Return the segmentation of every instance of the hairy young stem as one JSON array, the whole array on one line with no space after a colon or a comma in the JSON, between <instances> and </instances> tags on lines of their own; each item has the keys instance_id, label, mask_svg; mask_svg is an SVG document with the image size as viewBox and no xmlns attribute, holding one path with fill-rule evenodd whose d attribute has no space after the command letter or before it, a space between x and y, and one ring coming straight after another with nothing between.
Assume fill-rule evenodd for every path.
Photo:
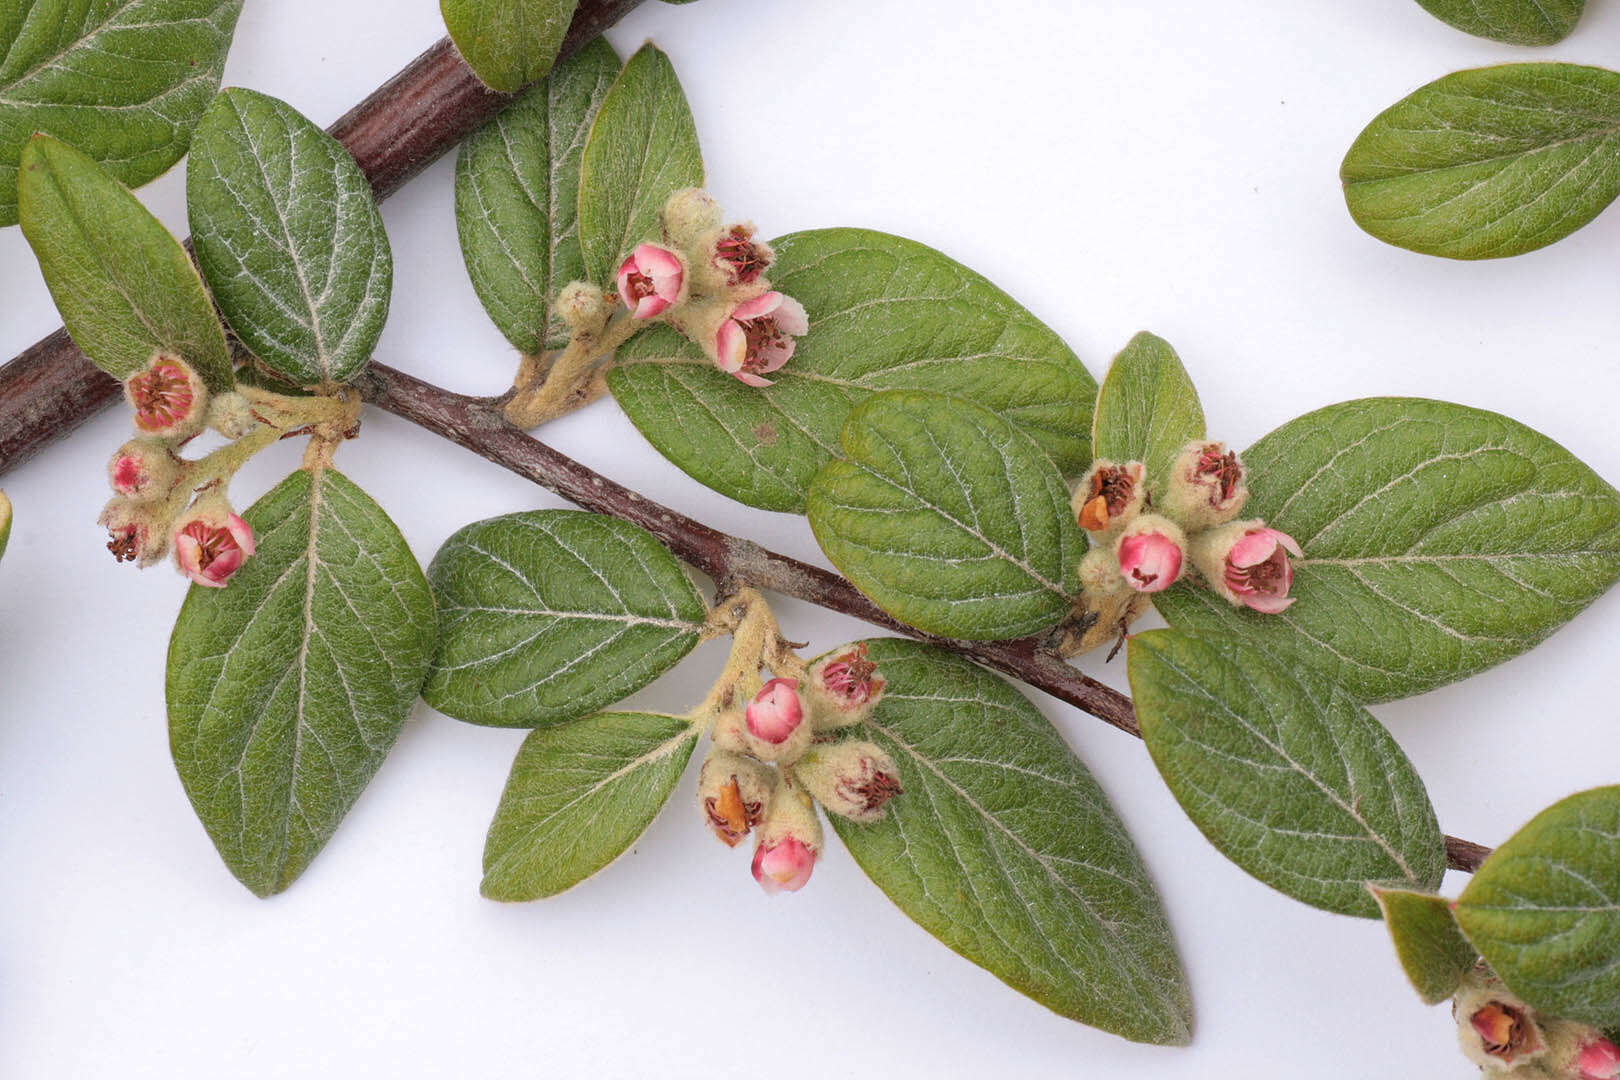
<instances>
[{"instance_id":1,"label":"hairy young stem","mask_svg":"<svg viewBox=\"0 0 1620 1080\"><path fill-rule=\"evenodd\" d=\"M491 90L477 79L448 38L443 38L327 129L348 149L367 176L380 202L472 133L513 98ZM22 463L52 441L71 432L119 396L119 383L90 364L61 328L0 368L0 472ZM560 50L558 61L569 57L640 4L643 0L581 0Z\"/></svg>"},{"instance_id":2,"label":"hairy young stem","mask_svg":"<svg viewBox=\"0 0 1620 1080\"><path fill-rule=\"evenodd\" d=\"M724 592L736 584L778 592L950 650L1046 692L1132 735L1142 736L1130 698L1074 669L1036 638L997 642L971 642L943 639L924 634L888 616L839 575L768 550L748 540L731 537L610 480L509 424L493 400L459 395L375 362L355 381L367 400L542 486L586 509L630 521L656 535L674 554L717 581ZM1475 871L1491 849L1447 836L1448 865L1457 870Z\"/></svg>"}]
</instances>

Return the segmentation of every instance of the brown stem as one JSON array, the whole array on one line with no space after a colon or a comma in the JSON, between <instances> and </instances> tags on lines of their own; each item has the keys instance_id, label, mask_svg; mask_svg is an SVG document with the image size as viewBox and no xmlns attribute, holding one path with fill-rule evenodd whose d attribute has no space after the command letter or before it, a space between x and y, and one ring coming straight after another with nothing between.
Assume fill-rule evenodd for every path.
<instances>
[{"instance_id":1,"label":"brown stem","mask_svg":"<svg viewBox=\"0 0 1620 1080\"><path fill-rule=\"evenodd\" d=\"M507 423L492 399L470 397L447 391L374 361L355 383L368 401L454 442L584 508L635 523L658 537L674 554L722 584L741 583L791 596L961 654L1054 696L1134 736L1142 736L1130 698L1074 669L1036 638L998 642L968 642L936 638L904 625L883 612L841 576L771 551L745 539L733 538L614 482ZM1447 836L1448 864L1458 870L1475 871L1491 849Z\"/></svg>"},{"instance_id":2,"label":"brown stem","mask_svg":"<svg viewBox=\"0 0 1620 1080\"><path fill-rule=\"evenodd\" d=\"M512 98L482 85L447 38L440 40L327 129L353 154L381 201L477 129ZM0 473L23 462L51 442L71 432L119 396L118 383L93 366L59 328L0 369ZM643 0L581 0L557 58L566 59L638 5Z\"/></svg>"}]
</instances>

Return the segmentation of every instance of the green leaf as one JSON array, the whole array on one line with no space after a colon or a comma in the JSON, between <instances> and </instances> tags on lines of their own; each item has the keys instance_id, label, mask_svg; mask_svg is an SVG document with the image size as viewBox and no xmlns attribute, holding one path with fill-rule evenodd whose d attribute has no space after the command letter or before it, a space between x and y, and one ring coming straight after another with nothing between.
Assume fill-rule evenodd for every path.
<instances>
[{"instance_id":1,"label":"green leaf","mask_svg":"<svg viewBox=\"0 0 1620 1080\"><path fill-rule=\"evenodd\" d=\"M578 0L440 0L441 12L451 39L477 77L494 90L509 94L547 75L553 64L571 21Z\"/></svg>"},{"instance_id":2,"label":"green leaf","mask_svg":"<svg viewBox=\"0 0 1620 1080\"><path fill-rule=\"evenodd\" d=\"M1448 901L1441 896L1401 889L1375 887L1369 888L1382 914L1403 970L1425 1004L1437 1004L1452 998L1466 973L1475 965L1478 954L1462 935Z\"/></svg>"},{"instance_id":3,"label":"green leaf","mask_svg":"<svg viewBox=\"0 0 1620 1080\"><path fill-rule=\"evenodd\" d=\"M167 690L172 754L189 798L229 869L253 892L264 897L288 887L322 848L376 771L399 734L425 675L434 637L434 604L423 573L391 519L362 490L334 470L296 471L245 513L257 539L257 551L221 590L192 586L178 618L169 648Z\"/></svg>"},{"instance_id":4,"label":"green leaf","mask_svg":"<svg viewBox=\"0 0 1620 1080\"><path fill-rule=\"evenodd\" d=\"M531 355L566 343L567 332L550 308L561 286L586 276L578 229L579 167L589 126L621 65L612 47L599 37L520 97L461 145L455 177L456 219L463 255L472 283L492 321L518 350Z\"/></svg>"},{"instance_id":5,"label":"green leaf","mask_svg":"<svg viewBox=\"0 0 1620 1080\"><path fill-rule=\"evenodd\" d=\"M647 532L626 522L578 511L536 510L489 519L465 527L448 539L428 569L441 618L439 644L423 695L434 708L460 719L487 725L535 727L571 720L623 699L673 666L697 645L707 607L681 565Z\"/></svg>"},{"instance_id":6,"label":"green leaf","mask_svg":"<svg viewBox=\"0 0 1620 1080\"><path fill-rule=\"evenodd\" d=\"M184 155L193 129L217 89L242 0L11 0L0 14L0 227L18 222L17 175L25 145L36 131L51 134L80 148L122 182L136 187L160 175Z\"/></svg>"},{"instance_id":7,"label":"green leaf","mask_svg":"<svg viewBox=\"0 0 1620 1080\"><path fill-rule=\"evenodd\" d=\"M1160 900L1121 821L1088 771L1031 703L1004 681L953 655L913 642L880 638L869 643L870 657L880 665L888 687L871 720L855 730L891 753L905 789L880 822L862 825L831 815L830 821L862 869L904 912L950 948L1047 1007L1069 1018L1139 1041L1180 1045L1191 1039L1192 1013L1186 982Z\"/></svg>"},{"instance_id":8,"label":"green leaf","mask_svg":"<svg viewBox=\"0 0 1620 1080\"><path fill-rule=\"evenodd\" d=\"M682 718L658 714L608 712L529 733L519 750L486 841L482 894L497 901L525 901L556 895L601 870L631 846L662 809L690 759L699 731Z\"/></svg>"},{"instance_id":9,"label":"green leaf","mask_svg":"<svg viewBox=\"0 0 1620 1080\"><path fill-rule=\"evenodd\" d=\"M918 391L889 391L869 398L852 412L840 438L848 460L831 461L817 475L809 491L808 516L817 541L836 567L885 611L922 630L945 637L985 640L1023 636L1056 624L1070 608L1067 585L1085 545L1069 512L1069 493L1060 475L1035 441L996 414L965 399Z\"/></svg>"},{"instance_id":10,"label":"green leaf","mask_svg":"<svg viewBox=\"0 0 1620 1080\"><path fill-rule=\"evenodd\" d=\"M1533 46L1554 44L1564 39L1573 31L1583 12L1585 0L1417 0L1423 8L1450 25L1471 34L1511 44Z\"/></svg>"},{"instance_id":11,"label":"green leaf","mask_svg":"<svg viewBox=\"0 0 1620 1080\"><path fill-rule=\"evenodd\" d=\"M4 491L0 491L0 556L2 558L8 543L12 524L13 513L12 505Z\"/></svg>"},{"instance_id":12,"label":"green leaf","mask_svg":"<svg viewBox=\"0 0 1620 1080\"><path fill-rule=\"evenodd\" d=\"M394 270L388 240L368 179L344 147L286 103L250 90L232 88L220 93L197 129L187 172L188 210L198 262L224 315L243 342L264 364L301 385L345 381L366 366L387 318Z\"/></svg>"},{"instance_id":13,"label":"green leaf","mask_svg":"<svg viewBox=\"0 0 1620 1080\"><path fill-rule=\"evenodd\" d=\"M1506 65L1456 72L1422 88L1376 117L1353 143L1341 167L1347 203L1357 224L1382 241L1423 253L1461 259L1493 258L1521 254L1555 242L1589 222L1620 194L1620 72L1568 64L1541 63Z\"/></svg>"},{"instance_id":14,"label":"green leaf","mask_svg":"<svg viewBox=\"0 0 1620 1080\"><path fill-rule=\"evenodd\" d=\"M1512 991L1545 1013L1606 1028L1620 1027L1620 786L1607 786L1572 795L1537 815L1488 858L1458 899L1455 914L1465 934Z\"/></svg>"},{"instance_id":15,"label":"green leaf","mask_svg":"<svg viewBox=\"0 0 1620 1080\"><path fill-rule=\"evenodd\" d=\"M1148 332L1137 333L1113 362L1098 394L1092 434L1095 455L1114 462L1143 461L1150 490L1161 490L1175 458L1187 443L1205 438L1205 421L1198 395L1182 363L1169 343Z\"/></svg>"},{"instance_id":16,"label":"green leaf","mask_svg":"<svg viewBox=\"0 0 1620 1080\"><path fill-rule=\"evenodd\" d=\"M640 241L658 238L662 206L675 191L704 185L704 170L695 125L676 74L666 55L649 42L634 54L606 94L591 126L580 164L578 223L587 278L600 285L610 285L619 262Z\"/></svg>"},{"instance_id":17,"label":"green leaf","mask_svg":"<svg viewBox=\"0 0 1620 1080\"><path fill-rule=\"evenodd\" d=\"M778 258L770 273L773 287L800 300L812 323L788 365L771 375L775 385L757 390L718 370L699 348L664 326L641 332L620 350L607 382L624 411L659 452L703 484L757 508L803 513L808 485L820 467L839 455L837 435L854 407L877 390L922 389L961 395L997 411L1034 437L1068 477L1083 473L1091 459L1089 425L1097 385L1059 336L983 277L923 244L870 230L839 228L796 233L772 242Z\"/></svg>"},{"instance_id":18,"label":"green leaf","mask_svg":"<svg viewBox=\"0 0 1620 1080\"><path fill-rule=\"evenodd\" d=\"M204 286L183 248L129 190L85 154L48 136L38 136L24 149L19 184L22 230L34 251L44 277L73 341L99 367L121 381L145 367L155 351L163 350L185 358L212 389L227 389L235 384L225 337Z\"/></svg>"},{"instance_id":19,"label":"green leaf","mask_svg":"<svg viewBox=\"0 0 1620 1080\"><path fill-rule=\"evenodd\" d=\"M1185 812L1220 852L1252 876L1299 901L1329 911L1374 918L1379 910L1366 889L1367 882L1390 882L1425 891L1438 887L1445 869L1444 841L1421 779L1390 735L1339 687L1308 670L1277 661L1238 641L1162 630L1138 634L1130 639L1128 669L1137 713L1152 760Z\"/></svg>"},{"instance_id":20,"label":"green leaf","mask_svg":"<svg viewBox=\"0 0 1620 1080\"><path fill-rule=\"evenodd\" d=\"M1459 405L1418 399L1371 398L1334 405L1289 422L1265 437L1244 454L1253 494L1247 510L1297 539L1306 557L1295 562L1295 604L1279 616L1235 609L1208 592L1182 584L1155 596L1155 606L1174 627L1240 635L1272 656L1309 664L1365 702L1390 700L1423 692L1481 671L1533 647L1604 592L1620 575L1620 494L1555 442L1501 415Z\"/></svg>"}]
</instances>

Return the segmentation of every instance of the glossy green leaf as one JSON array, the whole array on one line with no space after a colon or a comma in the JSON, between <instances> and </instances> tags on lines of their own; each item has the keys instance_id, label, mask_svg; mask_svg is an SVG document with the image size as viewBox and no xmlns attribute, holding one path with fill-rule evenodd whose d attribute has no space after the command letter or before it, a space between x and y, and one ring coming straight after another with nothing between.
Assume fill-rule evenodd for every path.
<instances>
[{"instance_id":1,"label":"glossy green leaf","mask_svg":"<svg viewBox=\"0 0 1620 1080\"><path fill-rule=\"evenodd\" d=\"M527 355L566 343L567 331L550 308L561 286L585 276L577 216L580 160L591 122L621 66L613 47L599 37L521 96L463 143L457 160L455 184L456 219L463 255L472 283L490 318L514 346Z\"/></svg>"},{"instance_id":2,"label":"glossy green leaf","mask_svg":"<svg viewBox=\"0 0 1620 1080\"><path fill-rule=\"evenodd\" d=\"M1455 994L1465 974L1474 967L1478 954L1461 933L1448 900L1430 893L1374 886L1369 889L1381 912L1403 970L1423 1001L1432 1005L1448 1000Z\"/></svg>"},{"instance_id":3,"label":"glossy green leaf","mask_svg":"<svg viewBox=\"0 0 1620 1080\"><path fill-rule=\"evenodd\" d=\"M918 643L883 638L869 643L870 658L878 663L888 689L870 721L855 730L892 754L904 788L878 823L858 824L830 815L831 823L862 869L905 913L946 945L1010 985L1063 1016L1142 1042L1184 1045L1191 1037L1192 1011L1186 981L1159 898L1127 832L1090 773L1030 702L1004 681L964 660Z\"/></svg>"},{"instance_id":4,"label":"glossy green leaf","mask_svg":"<svg viewBox=\"0 0 1620 1080\"><path fill-rule=\"evenodd\" d=\"M1572 795L1540 813L1488 858L1457 900L1456 915L1464 933L1511 990L1544 1013L1608 1028L1620 1026L1620 786L1607 786Z\"/></svg>"},{"instance_id":5,"label":"glossy green leaf","mask_svg":"<svg viewBox=\"0 0 1620 1080\"><path fill-rule=\"evenodd\" d=\"M1133 635L1129 647L1129 676L1137 713L1152 760L1183 809L1216 848L1249 874L1305 904L1345 914L1376 918L1379 910L1366 888L1367 882L1389 882L1420 890L1438 888L1445 869L1444 841L1420 777L1390 735L1340 688L1305 668L1287 665L1235 640L1160 630Z\"/></svg>"},{"instance_id":6,"label":"glossy green leaf","mask_svg":"<svg viewBox=\"0 0 1620 1080\"><path fill-rule=\"evenodd\" d=\"M1351 146L1341 168L1347 203L1356 223L1380 240L1422 253L1464 259L1512 256L1550 244L1588 223L1620 193L1620 72L1567 64L1539 63L1505 65L1456 72L1424 87L1376 117Z\"/></svg>"},{"instance_id":7,"label":"glossy green leaf","mask_svg":"<svg viewBox=\"0 0 1620 1080\"><path fill-rule=\"evenodd\" d=\"M818 543L838 569L885 611L915 627L944 637L984 640L1023 636L1056 624L1070 608L1067 586L1085 546L1069 510L1069 495L1061 476L1036 442L1000 416L965 399L918 391L889 391L872 397L852 411L840 437L847 460L830 461L816 476L809 493L808 516Z\"/></svg>"},{"instance_id":8,"label":"glossy green leaf","mask_svg":"<svg viewBox=\"0 0 1620 1080\"><path fill-rule=\"evenodd\" d=\"M224 333L201 280L183 248L127 188L83 153L49 136L34 138L23 153L19 185L22 228L74 343L100 368L121 380L144 368L154 352L161 350L182 356L215 389L230 388L234 381Z\"/></svg>"},{"instance_id":9,"label":"glossy green leaf","mask_svg":"<svg viewBox=\"0 0 1620 1080\"><path fill-rule=\"evenodd\" d=\"M585 267L589 280L610 287L619 262L639 242L659 237L661 211L669 196L677 190L704 185L704 170L695 125L675 71L666 55L649 42L629 60L603 100L590 129L580 164L578 223Z\"/></svg>"},{"instance_id":10,"label":"glossy green leaf","mask_svg":"<svg viewBox=\"0 0 1620 1080\"><path fill-rule=\"evenodd\" d=\"M448 539L428 569L440 616L440 641L423 695L432 706L449 715L480 724L532 727L569 721L621 700L671 667L696 646L707 608L681 565L648 532L626 522L577 511L537 510L496 517L465 527Z\"/></svg>"},{"instance_id":11,"label":"glossy green leaf","mask_svg":"<svg viewBox=\"0 0 1620 1080\"><path fill-rule=\"evenodd\" d=\"M192 130L219 86L223 65L242 5L241 0L10 0L0 12L0 226L18 222L17 175L24 146L36 131L53 135L80 148L124 184L139 186L167 170L185 154Z\"/></svg>"},{"instance_id":12,"label":"glossy green leaf","mask_svg":"<svg viewBox=\"0 0 1620 1080\"><path fill-rule=\"evenodd\" d=\"M606 866L631 846L662 809L690 759L699 731L682 718L659 714L607 712L529 733L519 750L486 841L482 894L498 901L528 901L554 895L572 887Z\"/></svg>"},{"instance_id":13,"label":"glossy green leaf","mask_svg":"<svg viewBox=\"0 0 1620 1080\"><path fill-rule=\"evenodd\" d=\"M1385 701L1423 692L1483 670L1531 648L1603 593L1620 575L1620 494L1555 442L1501 415L1459 405L1419 399L1373 398L1333 405L1285 424L1244 453L1253 493L1246 512L1295 537L1306 555L1295 563L1294 605L1278 616L1234 609L1207 591L1182 584L1155 596L1155 604L1172 626L1242 636L1273 656L1306 663L1343 685L1360 701Z\"/></svg>"},{"instance_id":14,"label":"glossy green leaf","mask_svg":"<svg viewBox=\"0 0 1620 1080\"><path fill-rule=\"evenodd\" d=\"M550 70L571 22L578 0L440 0L441 12L452 41L478 78L494 90L510 93L546 76Z\"/></svg>"},{"instance_id":15,"label":"glossy green leaf","mask_svg":"<svg viewBox=\"0 0 1620 1080\"><path fill-rule=\"evenodd\" d=\"M4 491L0 491L0 557L3 557L10 536L13 516L12 505Z\"/></svg>"},{"instance_id":16,"label":"glossy green leaf","mask_svg":"<svg viewBox=\"0 0 1620 1080\"><path fill-rule=\"evenodd\" d=\"M187 169L187 199L197 260L222 312L236 333L263 364L301 385L346 381L369 361L388 314L393 268L388 239L368 180L344 147L286 103L250 90L231 88L219 95L198 127Z\"/></svg>"},{"instance_id":17,"label":"glossy green leaf","mask_svg":"<svg viewBox=\"0 0 1620 1080\"><path fill-rule=\"evenodd\" d=\"M1423 8L1450 25L1471 34L1511 44L1533 46L1554 44L1564 39L1573 31L1583 12L1586 0L1417 0Z\"/></svg>"},{"instance_id":18,"label":"glossy green leaf","mask_svg":"<svg viewBox=\"0 0 1620 1080\"><path fill-rule=\"evenodd\" d=\"M293 473L244 514L257 537L257 549L222 589L191 587L170 641L167 687L171 748L186 793L228 867L252 892L265 897L289 886L323 847L376 771L399 734L425 676L434 638L434 604L423 573L396 526L368 495L335 470Z\"/></svg>"},{"instance_id":19,"label":"glossy green leaf","mask_svg":"<svg viewBox=\"0 0 1620 1080\"><path fill-rule=\"evenodd\" d=\"M778 257L769 274L773 286L806 306L812 325L787 366L771 374L774 386L752 388L716 368L700 349L666 327L644 331L621 349L607 382L624 411L659 452L702 483L753 507L803 513L809 483L821 466L839 455L838 434L852 409L876 391L911 388L958 394L1001 413L1034 438L1068 476L1079 475L1091 462L1089 426L1097 385L1062 339L990 282L924 244L869 230L842 228L796 233L772 242Z\"/></svg>"},{"instance_id":20,"label":"glossy green leaf","mask_svg":"<svg viewBox=\"0 0 1620 1080\"><path fill-rule=\"evenodd\" d=\"M1143 461L1150 490L1160 490L1178 453L1188 443L1205 437L1205 422L1200 402L1191 380L1172 346L1149 332L1138 333L1112 363L1098 395L1091 436L1096 457L1117 462Z\"/></svg>"}]
</instances>

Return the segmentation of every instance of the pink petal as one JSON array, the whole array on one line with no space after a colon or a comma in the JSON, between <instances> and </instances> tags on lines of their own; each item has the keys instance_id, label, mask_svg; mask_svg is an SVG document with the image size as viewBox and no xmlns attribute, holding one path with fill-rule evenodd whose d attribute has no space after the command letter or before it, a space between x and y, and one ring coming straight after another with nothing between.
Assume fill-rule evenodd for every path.
<instances>
[{"instance_id":1,"label":"pink petal","mask_svg":"<svg viewBox=\"0 0 1620 1080\"><path fill-rule=\"evenodd\" d=\"M1277 546L1277 537L1283 535L1269 529L1260 529L1246 534L1234 543L1227 557L1227 561L1234 567L1245 569L1258 565L1272 556Z\"/></svg>"},{"instance_id":2,"label":"pink petal","mask_svg":"<svg viewBox=\"0 0 1620 1080\"><path fill-rule=\"evenodd\" d=\"M762 388L774 385L774 381L759 376L741 369L731 372L737 379L753 387Z\"/></svg>"},{"instance_id":3,"label":"pink petal","mask_svg":"<svg viewBox=\"0 0 1620 1080\"><path fill-rule=\"evenodd\" d=\"M1302 557L1303 553L1300 547L1294 539L1289 535L1273 529L1269 530L1276 538L1279 543L1291 554L1296 557Z\"/></svg>"},{"instance_id":4,"label":"pink petal","mask_svg":"<svg viewBox=\"0 0 1620 1080\"><path fill-rule=\"evenodd\" d=\"M653 244L644 243L637 246L632 257L642 272L652 277L673 275L678 277L682 271L681 264L678 258L668 250Z\"/></svg>"},{"instance_id":5,"label":"pink petal","mask_svg":"<svg viewBox=\"0 0 1620 1080\"><path fill-rule=\"evenodd\" d=\"M226 527L236 542L242 550L244 557L253 555L255 551L255 538L250 526L239 515L231 514L227 519Z\"/></svg>"},{"instance_id":6,"label":"pink petal","mask_svg":"<svg viewBox=\"0 0 1620 1080\"><path fill-rule=\"evenodd\" d=\"M190 576L194 576L199 573L198 566L200 551L200 544L195 538L185 533L179 533L174 539L177 564L182 572Z\"/></svg>"},{"instance_id":7,"label":"pink petal","mask_svg":"<svg viewBox=\"0 0 1620 1080\"><path fill-rule=\"evenodd\" d=\"M807 314L802 304L795 299L784 294L774 316L777 327L788 335L801 336L808 332L809 327Z\"/></svg>"},{"instance_id":8,"label":"pink petal","mask_svg":"<svg viewBox=\"0 0 1620 1080\"><path fill-rule=\"evenodd\" d=\"M1292 596L1249 593L1240 595L1240 599L1243 604L1256 611L1267 614L1278 614L1293 604L1297 598Z\"/></svg>"},{"instance_id":9,"label":"pink petal","mask_svg":"<svg viewBox=\"0 0 1620 1080\"><path fill-rule=\"evenodd\" d=\"M785 298L779 292L767 291L752 299L740 303L732 310L730 318L739 321L746 321L760 317L776 310Z\"/></svg>"},{"instance_id":10,"label":"pink petal","mask_svg":"<svg viewBox=\"0 0 1620 1080\"><path fill-rule=\"evenodd\" d=\"M624 260L618 270L616 280L618 293L621 299L628 300L630 289L630 276L638 270L634 255Z\"/></svg>"},{"instance_id":11,"label":"pink petal","mask_svg":"<svg viewBox=\"0 0 1620 1080\"><path fill-rule=\"evenodd\" d=\"M670 306L670 300L654 293L644 297L637 305L632 315L635 319L646 319L654 317L659 314Z\"/></svg>"},{"instance_id":12,"label":"pink petal","mask_svg":"<svg viewBox=\"0 0 1620 1080\"><path fill-rule=\"evenodd\" d=\"M746 334L736 320L727 319L720 327L716 336L716 362L722 370L735 374L741 371L747 352Z\"/></svg>"},{"instance_id":13,"label":"pink petal","mask_svg":"<svg viewBox=\"0 0 1620 1080\"><path fill-rule=\"evenodd\" d=\"M762 344L759 350L759 370L766 372L778 370L787 363L795 351L796 343L792 338L771 340Z\"/></svg>"}]
</instances>

